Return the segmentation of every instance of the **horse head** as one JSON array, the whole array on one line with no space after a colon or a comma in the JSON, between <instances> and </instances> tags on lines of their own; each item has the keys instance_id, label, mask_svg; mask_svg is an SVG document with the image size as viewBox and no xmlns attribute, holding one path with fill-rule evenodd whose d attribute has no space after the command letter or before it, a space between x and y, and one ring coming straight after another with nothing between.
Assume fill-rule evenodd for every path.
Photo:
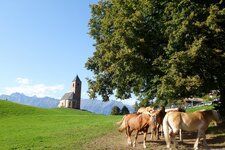
<instances>
[{"instance_id":1,"label":"horse head","mask_svg":"<svg viewBox=\"0 0 225 150\"><path fill-rule=\"evenodd\" d=\"M150 118L150 122L149 125L150 125L152 129L156 129L157 125L157 122L156 117L157 117L156 113L151 113L149 114Z\"/></svg>"}]
</instances>

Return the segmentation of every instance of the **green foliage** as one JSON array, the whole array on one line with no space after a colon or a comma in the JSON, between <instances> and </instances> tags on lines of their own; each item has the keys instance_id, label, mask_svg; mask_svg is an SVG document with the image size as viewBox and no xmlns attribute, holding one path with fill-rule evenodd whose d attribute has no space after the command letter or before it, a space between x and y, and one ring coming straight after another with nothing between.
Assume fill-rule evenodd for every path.
<instances>
[{"instance_id":1,"label":"green foliage","mask_svg":"<svg viewBox=\"0 0 225 150\"><path fill-rule=\"evenodd\" d=\"M130 113L127 107L125 106L123 106L121 110L121 115L129 114Z\"/></svg>"},{"instance_id":2,"label":"green foliage","mask_svg":"<svg viewBox=\"0 0 225 150\"><path fill-rule=\"evenodd\" d=\"M139 107L147 107L151 105L150 100L146 98L144 99L139 103Z\"/></svg>"},{"instance_id":3,"label":"green foliage","mask_svg":"<svg viewBox=\"0 0 225 150\"><path fill-rule=\"evenodd\" d=\"M225 26L225 10L223 1L193 1L187 0L175 1L139 0L141 1L130 0L122 1L112 0L113 1L103 0L91 6L92 12L92 16L89 22L90 29L89 34L94 38L96 50L91 58L89 58L85 65L87 69L93 71L94 75L94 79L88 79L90 96L95 98L96 94L102 95L104 101L109 100L109 96L115 93L116 97L122 99L129 98L132 93L143 98L156 97L163 100L172 99L178 99L195 95L201 96L213 89L220 89L220 99L222 99L223 106L225 106ZM225 110L225 107L220 108Z\"/></svg>"},{"instance_id":4,"label":"green foliage","mask_svg":"<svg viewBox=\"0 0 225 150\"><path fill-rule=\"evenodd\" d=\"M22 105L17 104L3 100L0 100L0 124L1 128L0 137L1 137L0 144L2 150L17 149L23 150L32 149L38 150L49 149L67 149L65 150L83 149L83 145L91 142L95 138L100 137L105 134L116 130L116 128L113 124L121 118L116 116L108 116L98 115L85 111L76 110L72 109L46 109L33 107Z\"/></svg>"},{"instance_id":5,"label":"green foliage","mask_svg":"<svg viewBox=\"0 0 225 150\"><path fill-rule=\"evenodd\" d=\"M92 5L92 17L89 22L90 29L89 33L96 41L95 45L96 49L92 57L90 57L86 63L86 68L94 72L95 76L94 79L88 79L89 87L89 95L93 98L96 93L103 96L102 97L104 101L109 100L109 95L113 94L114 90L117 98L125 99L130 97L132 91L136 96L143 91L148 91L150 88L147 82L152 82L151 79L154 78L156 83L158 78L152 72L159 70L152 64L155 58L158 58L158 54L162 51L163 39L161 32L159 32L160 28L160 8L155 6L160 4L144 0L142 1L134 1L130 0L128 1L101 1L97 4Z\"/></svg>"},{"instance_id":6,"label":"green foliage","mask_svg":"<svg viewBox=\"0 0 225 150\"><path fill-rule=\"evenodd\" d=\"M115 106L112 108L111 115L120 115L121 110L120 109L118 106Z\"/></svg>"}]
</instances>

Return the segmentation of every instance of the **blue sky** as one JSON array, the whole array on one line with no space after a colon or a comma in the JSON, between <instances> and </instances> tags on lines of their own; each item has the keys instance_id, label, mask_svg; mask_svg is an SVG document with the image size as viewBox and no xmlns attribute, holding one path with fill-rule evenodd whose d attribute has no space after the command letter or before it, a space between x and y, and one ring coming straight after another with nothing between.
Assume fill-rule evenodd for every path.
<instances>
[{"instance_id":1,"label":"blue sky","mask_svg":"<svg viewBox=\"0 0 225 150\"><path fill-rule=\"evenodd\" d=\"M38 97L49 96L59 98L66 92L70 91L71 86L71 82L78 74L82 82L82 98L88 98L86 92L88 88L86 77L92 77L93 73L85 69L84 65L88 58L91 57L95 49L93 46L94 40L87 34L88 30L88 22L91 16L91 10L89 6L91 4L97 3L97 0L0 0L0 67L1 71L0 76L0 94L10 94L14 92L20 92L30 96L35 95L40 96Z\"/></svg>"}]
</instances>

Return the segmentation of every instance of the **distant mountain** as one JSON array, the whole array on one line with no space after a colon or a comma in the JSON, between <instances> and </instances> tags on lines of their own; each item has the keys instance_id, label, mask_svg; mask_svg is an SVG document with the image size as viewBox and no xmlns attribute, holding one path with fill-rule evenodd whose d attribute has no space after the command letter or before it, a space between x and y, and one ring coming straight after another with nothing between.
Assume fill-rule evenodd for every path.
<instances>
[{"instance_id":1,"label":"distant mountain","mask_svg":"<svg viewBox=\"0 0 225 150\"><path fill-rule=\"evenodd\" d=\"M46 108L53 108L57 107L59 101L60 100L49 97L46 97L40 98L36 96L34 96L30 97L25 95L21 93L14 93L10 95L0 95L0 99L4 100L8 100L14 102L27 105L39 107Z\"/></svg>"},{"instance_id":2,"label":"distant mountain","mask_svg":"<svg viewBox=\"0 0 225 150\"><path fill-rule=\"evenodd\" d=\"M59 100L54 98L49 97L45 97L41 98L34 96L30 97L25 95L21 93L14 93L10 95L0 95L0 99L5 100L6 100L22 104L33 106L45 108L55 108L58 106ZM118 106L121 110L124 105L128 108L130 112L134 112L134 108L130 105L124 104L120 101L113 101L103 102L99 100L95 100L83 99L81 101L81 109L85 110L99 114L110 115L111 113L111 111L114 106Z\"/></svg>"},{"instance_id":3,"label":"distant mountain","mask_svg":"<svg viewBox=\"0 0 225 150\"><path fill-rule=\"evenodd\" d=\"M121 101L116 101L110 100L112 101L103 102L99 100L92 100L86 99L82 99L81 102L81 109L87 110L91 112L96 112L94 113L101 114L110 115L113 107L116 106L118 106L121 110L123 106L126 106L130 112L131 113L135 112L134 111L134 108L130 105L123 104Z\"/></svg>"}]
</instances>

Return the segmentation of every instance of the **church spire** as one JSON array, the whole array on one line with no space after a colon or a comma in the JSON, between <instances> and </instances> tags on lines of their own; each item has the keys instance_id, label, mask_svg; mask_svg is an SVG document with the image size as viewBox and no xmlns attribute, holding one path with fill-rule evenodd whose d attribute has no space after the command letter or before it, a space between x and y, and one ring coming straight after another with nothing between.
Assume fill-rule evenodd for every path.
<instances>
[{"instance_id":1,"label":"church spire","mask_svg":"<svg viewBox=\"0 0 225 150\"><path fill-rule=\"evenodd\" d=\"M80 78L79 78L77 74L76 76L72 82L78 81L76 82L81 82Z\"/></svg>"}]
</instances>

